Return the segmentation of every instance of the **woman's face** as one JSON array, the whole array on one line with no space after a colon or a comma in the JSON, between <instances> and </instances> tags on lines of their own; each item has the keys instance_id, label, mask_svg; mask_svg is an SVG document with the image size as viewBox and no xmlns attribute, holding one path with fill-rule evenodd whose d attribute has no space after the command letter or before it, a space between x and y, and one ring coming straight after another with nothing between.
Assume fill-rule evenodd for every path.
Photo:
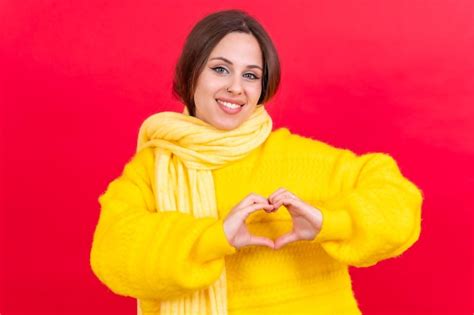
<instances>
[{"instance_id":1,"label":"woman's face","mask_svg":"<svg viewBox=\"0 0 474 315\"><path fill-rule=\"evenodd\" d=\"M221 130L231 130L236 128L249 118L256 108L262 89L263 62L262 53L257 40L253 35L239 32L233 32L228 34L215 46L198 78L194 96L194 100L196 107L196 117Z\"/></svg>"}]
</instances>

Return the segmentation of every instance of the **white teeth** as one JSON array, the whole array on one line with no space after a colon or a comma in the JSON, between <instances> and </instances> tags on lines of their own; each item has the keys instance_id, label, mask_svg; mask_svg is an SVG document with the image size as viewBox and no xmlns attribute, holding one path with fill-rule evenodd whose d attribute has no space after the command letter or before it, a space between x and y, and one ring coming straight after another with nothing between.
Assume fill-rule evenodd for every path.
<instances>
[{"instance_id":1,"label":"white teeth","mask_svg":"<svg viewBox=\"0 0 474 315\"><path fill-rule=\"evenodd\" d=\"M236 104L225 102L221 100L218 100L218 102L225 106L229 108L234 109L241 107L241 106Z\"/></svg>"}]
</instances>

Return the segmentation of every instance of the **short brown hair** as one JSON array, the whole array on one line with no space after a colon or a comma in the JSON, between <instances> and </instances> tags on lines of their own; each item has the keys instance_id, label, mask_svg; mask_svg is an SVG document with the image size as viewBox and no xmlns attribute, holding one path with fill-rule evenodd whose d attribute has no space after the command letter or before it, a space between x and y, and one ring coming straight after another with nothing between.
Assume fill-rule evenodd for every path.
<instances>
[{"instance_id":1,"label":"short brown hair","mask_svg":"<svg viewBox=\"0 0 474 315\"><path fill-rule=\"evenodd\" d=\"M263 56L263 67L262 92L257 104L263 104L273 97L277 91L280 81L280 63L276 49L270 37L258 21L243 11L239 10L226 10L213 13L200 20L193 28L187 38L182 52L175 69L175 76L173 82L173 95L185 104L191 116L195 116L194 92L198 78L203 69L212 50L225 35L232 32L239 32L251 34L257 39Z\"/></svg>"}]
</instances>

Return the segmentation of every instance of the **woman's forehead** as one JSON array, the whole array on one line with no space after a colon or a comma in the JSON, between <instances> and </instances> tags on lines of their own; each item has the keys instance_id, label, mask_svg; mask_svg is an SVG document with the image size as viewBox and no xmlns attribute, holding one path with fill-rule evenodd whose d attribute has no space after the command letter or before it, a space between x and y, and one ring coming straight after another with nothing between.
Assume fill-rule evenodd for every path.
<instances>
[{"instance_id":1,"label":"woman's forehead","mask_svg":"<svg viewBox=\"0 0 474 315\"><path fill-rule=\"evenodd\" d=\"M232 65L237 65L246 67L249 66L257 66L262 67L262 54L259 43L253 35L244 33L238 33L234 32L226 35L213 49L209 57L209 61L214 60L218 60L223 61Z\"/></svg>"}]
</instances>

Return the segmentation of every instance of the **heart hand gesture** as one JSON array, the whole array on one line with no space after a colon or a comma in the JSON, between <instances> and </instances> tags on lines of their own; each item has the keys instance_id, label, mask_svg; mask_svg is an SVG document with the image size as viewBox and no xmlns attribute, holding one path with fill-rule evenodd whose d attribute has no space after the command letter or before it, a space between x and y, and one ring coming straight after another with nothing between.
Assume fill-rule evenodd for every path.
<instances>
[{"instance_id":1,"label":"heart hand gesture","mask_svg":"<svg viewBox=\"0 0 474 315\"><path fill-rule=\"evenodd\" d=\"M251 245L257 245L266 246L274 249L278 249L289 243L300 240L311 240L315 238L321 229L322 225L322 215L320 211L312 206L302 201L292 193L283 188L281 188L276 191L267 199L257 194L251 193L232 209L224 221L224 230L229 243L236 248ZM286 207L292 218L293 223L293 227L292 231L279 237L274 241L268 238L252 235L248 230L245 223L245 219L252 213L262 209L269 213L277 211L282 205Z\"/></svg>"}]
</instances>

